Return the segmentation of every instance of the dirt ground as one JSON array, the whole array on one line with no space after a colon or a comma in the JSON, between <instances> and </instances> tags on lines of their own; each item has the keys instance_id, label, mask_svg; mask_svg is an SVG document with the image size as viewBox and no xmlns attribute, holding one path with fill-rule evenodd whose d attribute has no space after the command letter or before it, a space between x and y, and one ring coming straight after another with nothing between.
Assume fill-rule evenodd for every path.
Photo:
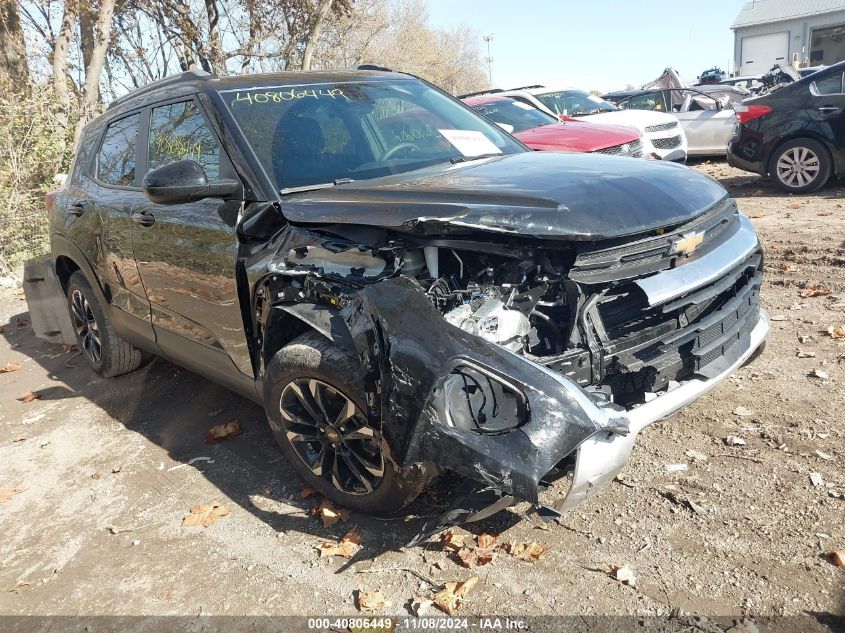
<instances>
[{"instance_id":1,"label":"dirt ground","mask_svg":"<svg viewBox=\"0 0 845 633\"><path fill-rule=\"evenodd\" d=\"M287 615L357 614L358 593L380 590L389 604L375 613L408 615L413 597L431 598L445 582L480 578L461 606L461 615L638 615L774 616L808 614L823 628L845 615L845 572L825 560L824 552L845 547L845 338L836 341L826 329L845 323L845 188L836 184L810 196L786 196L762 179L717 162L700 162L693 167L719 178L753 220L767 249L763 303L773 317L771 341L764 354L705 398L642 434L620 479L574 512L547 526L519 516L521 505L469 528L495 534L500 542L537 542L550 548L536 563L522 561L500 550L492 563L467 570L438 544L403 548L419 526L419 519L378 519L353 513L348 522L325 528L310 511L314 500L298 498L303 484L278 453L261 408L161 359L118 380L97 379L78 355L34 339L21 291L0 289L0 366L20 362L20 370L0 375L0 489L20 488L9 500L0 499L0 615L147 614ZM356 525L362 547L352 559L319 556L319 543L337 539ZM231 511L208 527L181 527L191 507L218 500ZM207 427L238 418L243 432L233 440L211 445L202 440ZM408 509L410 514L427 517L438 512L438 499L429 495ZM614 579L607 571L609 565L627 565L637 578L634 587ZM826 296L801 298L799 292L811 283L832 291ZM16 398L35 391L41 398L25 404ZM727 445L726 436L742 438L744 445ZM668 472L669 464L687 464L687 470Z\"/></svg>"}]
</instances>

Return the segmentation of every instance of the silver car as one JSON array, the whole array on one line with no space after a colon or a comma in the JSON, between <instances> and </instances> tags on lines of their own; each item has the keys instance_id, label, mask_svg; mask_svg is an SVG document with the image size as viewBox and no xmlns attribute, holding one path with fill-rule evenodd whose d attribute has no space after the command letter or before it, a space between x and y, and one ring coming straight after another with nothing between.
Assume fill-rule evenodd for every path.
<instances>
[{"instance_id":1,"label":"silver car","mask_svg":"<svg viewBox=\"0 0 845 633\"><path fill-rule=\"evenodd\" d=\"M639 91L618 101L617 105L623 109L652 110L669 113L678 118L686 135L688 146L687 153L691 156L707 156L726 155L728 142L733 135L736 122L733 106L749 95L748 91L736 87L720 85L711 85L692 88L665 88Z\"/></svg>"}]
</instances>

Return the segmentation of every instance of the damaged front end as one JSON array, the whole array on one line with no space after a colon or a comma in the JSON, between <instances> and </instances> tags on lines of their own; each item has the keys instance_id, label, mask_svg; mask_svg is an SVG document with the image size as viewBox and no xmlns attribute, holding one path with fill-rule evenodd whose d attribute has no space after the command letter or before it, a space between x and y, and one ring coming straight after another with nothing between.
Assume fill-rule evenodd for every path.
<instances>
[{"instance_id":1,"label":"damaged front end","mask_svg":"<svg viewBox=\"0 0 845 633\"><path fill-rule=\"evenodd\" d=\"M399 232L369 227L327 226L308 230L288 224L255 296L256 340L264 347L279 314L294 315L360 358L370 427L380 429L398 465L433 464L439 471L453 471L479 484L487 510L471 502L472 511L452 512L447 522L481 518L518 500L529 501L548 517L569 509L607 485L626 463L637 435L648 424L668 416L711 389L764 346L769 321L758 305L763 253L752 227L730 199L723 199L692 220L637 236L596 241L534 240L518 236L485 236L489 241L433 237L430 232ZM551 501L541 494L551 482L564 476L570 486L555 486Z\"/></svg>"}]
</instances>

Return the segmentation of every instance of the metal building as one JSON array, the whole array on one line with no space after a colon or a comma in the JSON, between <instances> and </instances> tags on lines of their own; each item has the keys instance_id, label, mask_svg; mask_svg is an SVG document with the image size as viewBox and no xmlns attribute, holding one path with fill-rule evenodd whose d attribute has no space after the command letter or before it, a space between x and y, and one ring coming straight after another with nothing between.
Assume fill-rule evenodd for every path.
<instances>
[{"instance_id":1,"label":"metal building","mask_svg":"<svg viewBox=\"0 0 845 633\"><path fill-rule=\"evenodd\" d=\"M845 59L845 0L752 0L745 3L732 26L735 38L734 53L734 75L753 75L765 73L775 64L808 66L829 65Z\"/></svg>"}]
</instances>

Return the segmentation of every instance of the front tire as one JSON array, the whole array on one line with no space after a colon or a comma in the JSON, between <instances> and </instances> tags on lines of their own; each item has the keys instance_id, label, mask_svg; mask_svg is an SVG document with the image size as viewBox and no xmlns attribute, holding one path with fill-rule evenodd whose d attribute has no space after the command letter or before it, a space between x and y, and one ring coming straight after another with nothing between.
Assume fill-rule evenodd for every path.
<instances>
[{"instance_id":1,"label":"front tire","mask_svg":"<svg viewBox=\"0 0 845 633\"><path fill-rule=\"evenodd\" d=\"M773 153L770 163L770 179L781 189L790 193L810 193L818 190L829 180L832 170L832 162L826 147L821 143L812 139L795 139L782 145Z\"/></svg>"},{"instance_id":2,"label":"front tire","mask_svg":"<svg viewBox=\"0 0 845 633\"><path fill-rule=\"evenodd\" d=\"M392 458L389 445L379 429L371 426L365 413L362 369L356 359L317 333L306 333L278 351L269 364L265 403L269 421L277 442L294 468L306 482L324 496L342 507L375 515L392 514L413 500L422 491L431 476L426 468L401 469Z\"/></svg>"},{"instance_id":3,"label":"front tire","mask_svg":"<svg viewBox=\"0 0 845 633\"><path fill-rule=\"evenodd\" d=\"M75 271L68 281L67 293L68 305L72 322L76 333L77 343L83 356L91 368L102 377L113 377L130 372L138 368L143 360L143 353L117 335L114 330L111 322L101 305L89 282L81 271Z\"/></svg>"}]
</instances>

